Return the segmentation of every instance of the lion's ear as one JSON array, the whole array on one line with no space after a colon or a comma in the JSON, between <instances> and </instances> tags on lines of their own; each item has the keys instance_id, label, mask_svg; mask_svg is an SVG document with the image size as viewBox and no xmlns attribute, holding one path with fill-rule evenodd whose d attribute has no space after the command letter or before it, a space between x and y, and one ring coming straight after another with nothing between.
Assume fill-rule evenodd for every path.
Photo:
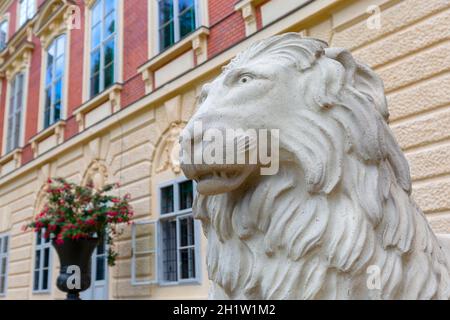
<instances>
[{"instance_id":1,"label":"lion's ear","mask_svg":"<svg viewBox=\"0 0 450 320\"><path fill-rule=\"evenodd\" d=\"M368 66L355 60L352 55L348 50L341 48L327 48L325 51L325 56L329 58L337 61L342 64L346 71L346 83L368 97L372 100L377 111L387 120L389 116L385 94L383 81L379 78L377 74L371 70Z\"/></svg>"}]
</instances>

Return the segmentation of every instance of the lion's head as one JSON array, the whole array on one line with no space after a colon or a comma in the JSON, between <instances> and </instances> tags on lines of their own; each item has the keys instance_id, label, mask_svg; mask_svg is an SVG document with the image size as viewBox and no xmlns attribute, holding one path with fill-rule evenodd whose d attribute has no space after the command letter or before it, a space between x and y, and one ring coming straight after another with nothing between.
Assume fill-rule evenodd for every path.
<instances>
[{"instance_id":1,"label":"lion's head","mask_svg":"<svg viewBox=\"0 0 450 320\"><path fill-rule=\"evenodd\" d=\"M227 297L264 298L330 298L371 297L392 298L401 297L424 298L449 297L448 270L434 236L423 215L410 198L411 186L408 164L388 126L388 111L382 81L370 68L356 61L346 49L330 48L322 41L304 38L294 32L260 41L237 56L212 83L205 86L201 94L198 110L184 130L181 141L183 149L207 145L203 133L209 129L279 129L279 172L273 176L260 176L260 165L187 163L181 165L187 177L197 180L199 194L195 209L209 239L208 270L216 289ZM373 265L381 269L381 287L371 292L366 285L367 267ZM416 260L427 261L424 273L413 273L417 268ZM202 132L196 136L193 132L196 121L202 123ZM246 143L240 152L249 152Z\"/></svg>"}]
</instances>

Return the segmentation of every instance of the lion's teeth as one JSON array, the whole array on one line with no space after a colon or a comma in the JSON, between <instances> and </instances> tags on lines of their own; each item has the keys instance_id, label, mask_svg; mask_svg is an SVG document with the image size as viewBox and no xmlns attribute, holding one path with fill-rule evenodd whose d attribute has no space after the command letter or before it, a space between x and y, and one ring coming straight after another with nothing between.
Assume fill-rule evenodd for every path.
<instances>
[{"instance_id":1,"label":"lion's teeth","mask_svg":"<svg viewBox=\"0 0 450 320\"><path fill-rule=\"evenodd\" d=\"M220 172L220 175L221 177L226 179L227 177L227 176L226 172L222 172L224 171Z\"/></svg>"},{"instance_id":2,"label":"lion's teeth","mask_svg":"<svg viewBox=\"0 0 450 320\"><path fill-rule=\"evenodd\" d=\"M219 173L217 172L213 172L213 175L215 178L219 178Z\"/></svg>"}]
</instances>

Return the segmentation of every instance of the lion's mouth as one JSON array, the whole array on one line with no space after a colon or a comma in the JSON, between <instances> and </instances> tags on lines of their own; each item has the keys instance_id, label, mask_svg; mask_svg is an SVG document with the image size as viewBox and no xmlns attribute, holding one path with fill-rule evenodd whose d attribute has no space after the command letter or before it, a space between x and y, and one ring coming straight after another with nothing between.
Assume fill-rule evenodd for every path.
<instances>
[{"instance_id":1,"label":"lion's mouth","mask_svg":"<svg viewBox=\"0 0 450 320\"><path fill-rule=\"evenodd\" d=\"M254 166L228 165L182 165L182 169L187 177L196 181L197 183L197 189L200 194L210 195L214 195L229 192L237 189L241 187L254 170Z\"/></svg>"}]
</instances>

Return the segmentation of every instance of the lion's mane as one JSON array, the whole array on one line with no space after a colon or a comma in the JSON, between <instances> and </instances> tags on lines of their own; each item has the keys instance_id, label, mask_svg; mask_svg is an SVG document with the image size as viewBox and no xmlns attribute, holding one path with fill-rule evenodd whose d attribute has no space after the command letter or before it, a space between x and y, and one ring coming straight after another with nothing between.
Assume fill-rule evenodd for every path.
<instances>
[{"instance_id":1,"label":"lion's mane","mask_svg":"<svg viewBox=\"0 0 450 320\"><path fill-rule=\"evenodd\" d=\"M294 115L289 115L288 124L296 129L286 132L280 131L280 149L293 155L294 161L281 159L280 170L276 176L260 176L258 183L245 190L214 196L198 195L194 209L197 218L201 220L208 240L207 264L209 276L213 283L212 298L285 299L448 299L450 295L449 270L445 256L424 215L411 198L411 184L408 164L388 125L388 111L382 82L374 72L354 59L347 50L329 47L319 40L301 38L298 34L285 34L257 43L236 57L223 71L226 72L255 59L273 60L296 69L305 79L301 88L302 104ZM380 270L380 286L373 288L368 283L371 265Z\"/></svg>"}]
</instances>

